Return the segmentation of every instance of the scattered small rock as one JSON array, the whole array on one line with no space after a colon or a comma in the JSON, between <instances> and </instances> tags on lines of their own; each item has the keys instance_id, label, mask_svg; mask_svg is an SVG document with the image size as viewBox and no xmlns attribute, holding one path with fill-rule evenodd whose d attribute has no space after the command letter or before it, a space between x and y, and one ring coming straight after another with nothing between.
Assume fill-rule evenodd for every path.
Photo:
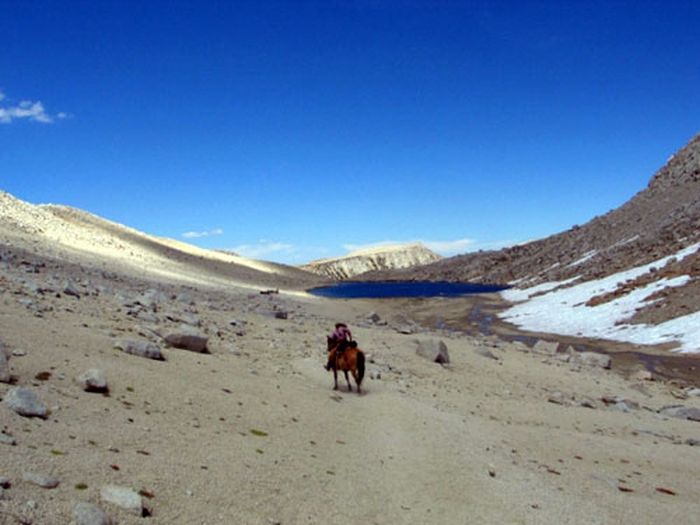
<instances>
[{"instance_id":1,"label":"scattered small rock","mask_svg":"<svg viewBox=\"0 0 700 525\"><path fill-rule=\"evenodd\" d=\"M128 354L151 359L158 360L165 360L161 350L156 344L147 341L139 340L119 340L114 343L114 347Z\"/></svg>"},{"instance_id":2,"label":"scattered small rock","mask_svg":"<svg viewBox=\"0 0 700 525\"><path fill-rule=\"evenodd\" d=\"M485 347L478 347L474 349L474 350L476 354L489 359L495 360L499 360L499 357L498 357Z\"/></svg>"},{"instance_id":3,"label":"scattered small rock","mask_svg":"<svg viewBox=\"0 0 700 525\"><path fill-rule=\"evenodd\" d=\"M48 408L42 403L34 392L28 388L24 387L17 387L10 390L6 395L3 401L8 407L20 415L27 417L35 417L46 418L48 415Z\"/></svg>"},{"instance_id":4,"label":"scattered small rock","mask_svg":"<svg viewBox=\"0 0 700 525\"><path fill-rule=\"evenodd\" d=\"M566 395L559 391L555 391L550 393L547 399L548 402L555 404L561 405L565 405L569 404L569 400Z\"/></svg>"},{"instance_id":5,"label":"scattered small rock","mask_svg":"<svg viewBox=\"0 0 700 525\"><path fill-rule=\"evenodd\" d=\"M22 476L23 480L37 485L43 488L50 489L56 488L59 485L59 481L56 477L49 475L31 472L25 472Z\"/></svg>"},{"instance_id":6,"label":"scattered small rock","mask_svg":"<svg viewBox=\"0 0 700 525\"><path fill-rule=\"evenodd\" d=\"M643 369L642 370L638 370L631 375L630 378L631 380L642 381L654 381L654 377L653 373L647 370Z\"/></svg>"},{"instance_id":7,"label":"scattered small rock","mask_svg":"<svg viewBox=\"0 0 700 525\"><path fill-rule=\"evenodd\" d=\"M639 404L636 402L617 395L613 396L607 396L607 395L600 398L601 401L607 406L616 410L624 412L628 412L639 409Z\"/></svg>"},{"instance_id":8,"label":"scattered small rock","mask_svg":"<svg viewBox=\"0 0 700 525\"><path fill-rule=\"evenodd\" d=\"M659 409L659 413L666 416L689 420L696 421L700 422L700 409L693 407L689 407L681 405L673 405L669 406L666 406Z\"/></svg>"},{"instance_id":9,"label":"scattered small rock","mask_svg":"<svg viewBox=\"0 0 700 525\"><path fill-rule=\"evenodd\" d=\"M16 445L16 441L14 437L3 432L0 432L0 444L14 446Z\"/></svg>"},{"instance_id":10,"label":"scattered small rock","mask_svg":"<svg viewBox=\"0 0 700 525\"><path fill-rule=\"evenodd\" d=\"M78 502L73 509L73 518L76 525L113 525L114 521L100 508L88 502Z\"/></svg>"},{"instance_id":11,"label":"scattered small rock","mask_svg":"<svg viewBox=\"0 0 700 525\"><path fill-rule=\"evenodd\" d=\"M66 282L63 289L63 293L66 295L71 296L78 298L82 297L81 296L81 295L74 283L70 282Z\"/></svg>"},{"instance_id":12,"label":"scattered small rock","mask_svg":"<svg viewBox=\"0 0 700 525\"><path fill-rule=\"evenodd\" d=\"M144 507L142 497L135 491L128 487L112 485L106 485L100 489L100 498L104 501L112 504L136 514L143 515Z\"/></svg>"},{"instance_id":13,"label":"scattered small rock","mask_svg":"<svg viewBox=\"0 0 700 525\"><path fill-rule=\"evenodd\" d=\"M380 320L381 322L381 318L376 312L372 311L367 315L366 319L371 322L375 324L377 324Z\"/></svg>"},{"instance_id":14,"label":"scattered small rock","mask_svg":"<svg viewBox=\"0 0 700 525\"><path fill-rule=\"evenodd\" d=\"M11 375L9 365L9 358L5 351L0 350L0 382L5 383L11 383Z\"/></svg>"},{"instance_id":15,"label":"scattered small rock","mask_svg":"<svg viewBox=\"0 0 700 525\"><path fill-rule=\"evenodd\" d=\"M531 349L533 353L551 356L555 355L559 346L559 342L552 342L539 339Z\"/></svg>"},{"instance_id":16,"label":"scattered small rock","mask_svg":"<svg viewBox=\"0 0 700 525\"><path fill-rule=\"evenodd\" d=\"M585 366L594 367L599 367L605 369L611 369L611 358L607 355L594 352L582 352L578 353L574 359L577 363Z\"/></svg>"},{"instance_id":17,"label":"scattered small rock","mask_svg":"<svg viewBox=\"0 0 700 525\"><path fill-rule=\"evenodd\" d=\"M80 375L77 380L82 389L87 392L105 393L109 390L105 373L101 370L92 368L87 370Z\"/></svg>"},{"instance_id":18,"label":"scattered small rock","mask_svg":"<svg viewBox=\"0 0 700 525\"><path fill-rule=\"evenodd\" d=\"M9 489L11 485L11 481L8 477L0 476L0 487L4 489Z\"/></svg>"},{"instance_id":19,"label":"scattered small rock","mask_svg":"<svg viewBox=\"0 0 700 525\"><path fill-rule=\"evenodd\" d=\"M430 360L430 361L441 364L446 364L450 362L448 349L445 343L441 340L430 339L432 340L415 340L414 343L416 346L416 353L420 356Z\"/></svg>"}]
</instances>

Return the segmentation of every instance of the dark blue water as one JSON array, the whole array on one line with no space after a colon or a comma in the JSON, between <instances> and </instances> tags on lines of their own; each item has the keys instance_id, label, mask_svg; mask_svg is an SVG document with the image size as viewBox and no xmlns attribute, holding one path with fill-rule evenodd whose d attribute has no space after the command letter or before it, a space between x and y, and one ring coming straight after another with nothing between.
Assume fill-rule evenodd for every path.
<instances>
[{"instance_id":1,"label":"dark blue water","mask_svg":"<svg viewBox=\"0 0 700 525\"><path fill-rule=\"evenodd\" d=\"M411 281L399 282L362 282L347 281L328 286L315 288L308 290L311 294L325 297L349 299L356 298L396 298L439 297L455 297L473 294L498 292L507 288L507 286L446 282Z\"/></svg>"}]
</instances>

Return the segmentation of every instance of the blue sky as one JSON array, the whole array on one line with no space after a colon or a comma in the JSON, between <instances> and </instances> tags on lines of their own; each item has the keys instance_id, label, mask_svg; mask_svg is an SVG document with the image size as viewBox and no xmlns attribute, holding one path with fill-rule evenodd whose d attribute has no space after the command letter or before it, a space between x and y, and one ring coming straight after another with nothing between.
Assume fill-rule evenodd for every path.
<instances>
[{"instance_id":1,"label":"blue sky","mask_svg":"<svg viewBox=\"0 0 700 525\"><path fill-rule=\"evenodd\" d=\"M697 2L591 1L516 2L478 1L136 2L0 0L0 188L32 203L54 202L74 206L153 234L181 239L205 247L231 249L254 257L294 264L346 253L347 249L384 242L422 241L446 255L520 242L559 232L615 208L645 187L652 174L700 129L700 38L700 6Z\"/></svg>"}]
</instances>

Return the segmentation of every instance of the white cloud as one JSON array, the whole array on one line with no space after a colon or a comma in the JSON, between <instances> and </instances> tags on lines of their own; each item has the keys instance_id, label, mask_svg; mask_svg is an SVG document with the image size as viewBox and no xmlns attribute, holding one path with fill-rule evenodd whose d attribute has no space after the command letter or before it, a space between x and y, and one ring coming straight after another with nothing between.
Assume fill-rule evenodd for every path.
<instances>
[{"instance_id":1,"label":"white cloud","mask_svg":"<svg viewBox=\"0 0 700 525\"><path fill-rule=\"evenodd\" d=\"M0 123L8 124L17 119L26 119L30 121L45 123L52 123L55 118L63 119L69 116L66 112L62 112L54 116L47 113L41 101L34 101L24 100L14 104L6 97L4 93L0 92L0 102L4 102L9 105L0 106Z\"/></svg>"},{"instance_id":2,"label":"white cloud","mask_svg":"<svg viewBox=\"0 0 700 525\"><path fill-rule=\"evenodd\" d=\"M193 238L199 238L215 236L221 235L225 232L220 228L216 228L208 231L191 231L183 233L182 237L190 239Z\"/></svg>"},{"instance_id":3,"label":"white cloud","mask_svg":"<svg viewBox=\"0 0 700 525\"><path fill-rule=\"evenodd\" d=\"M466 252L469 249L477 242L472 239L466 239L460 239L448 241L423 241L423 244L431 250L441 255L448 256Z\"/></svg>"},{"instance_id":4,"label":"white cloud","mask_svg":"<svg viewBox=\"0 0 700 525\"><path fill-rule=\"evenodd\" d=\"M257 244L247 244L236 246L231 250L244 257L255 259L266 258L274 254L292 255L295 251L295 247L290 244L262 239Z\"/></svg>"}]
</instances>

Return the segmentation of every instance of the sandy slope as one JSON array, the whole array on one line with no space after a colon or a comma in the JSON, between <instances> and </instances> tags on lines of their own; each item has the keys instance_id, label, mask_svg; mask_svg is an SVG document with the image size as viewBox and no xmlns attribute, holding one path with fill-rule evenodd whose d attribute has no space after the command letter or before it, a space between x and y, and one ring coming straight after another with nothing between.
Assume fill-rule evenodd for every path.
<instances>
[{"instance_id":1,"label":"sandy slope","mask_svg":"<svg viewBox=\"0 0 700 525\"><path fill-rule=\"evenodd\" d=\"M292 267L254 260L223 252L203 249L172 239L156 237L74 208L54 205L31 205L0 190L0 236L12 245L62 260L79 262L137 275L149 274L157 278L201 285L225 286L234 285L256 289L277 285L290 289L302 289L319 282L319 278Z\"/></svg>"}]
</instances>

